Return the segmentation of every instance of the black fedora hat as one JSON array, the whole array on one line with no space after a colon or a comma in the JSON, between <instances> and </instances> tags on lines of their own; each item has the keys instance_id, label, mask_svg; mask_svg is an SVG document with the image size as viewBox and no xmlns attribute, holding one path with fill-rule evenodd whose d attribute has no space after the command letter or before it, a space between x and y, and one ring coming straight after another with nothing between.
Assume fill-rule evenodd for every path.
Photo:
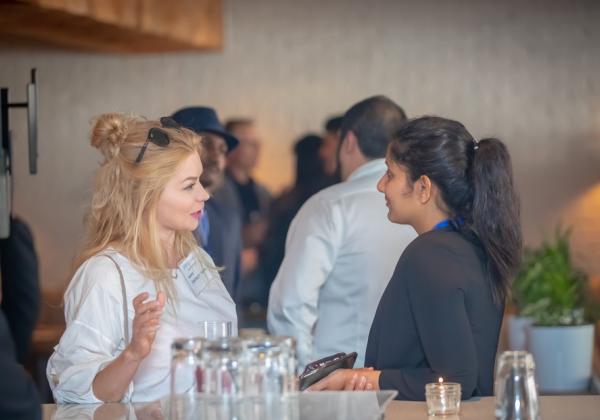
<instances>
[{"instance_id":1,"label":"black fedora hat","mask_svg":"<svg viewBox=\"0 0 600 420\"><path fill-rule=\"evenodd\" d=\"M228 151L230 151L237 146L239 142L237 138L227 132L217 117L216 111L213 108L197 106L199 107L185 107L175 112L172 116L173 119L182 126L192 130L197 133L207 132L218 135L224 138L228 147Z\"/></svg>"}]
</instances>

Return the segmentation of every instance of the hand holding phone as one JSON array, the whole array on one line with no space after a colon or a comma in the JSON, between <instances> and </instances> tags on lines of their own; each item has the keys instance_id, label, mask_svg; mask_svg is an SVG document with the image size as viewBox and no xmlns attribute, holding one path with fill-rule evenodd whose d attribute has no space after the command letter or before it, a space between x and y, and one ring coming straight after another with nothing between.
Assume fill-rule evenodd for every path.
<instances>
[{"instance_id":1,"label":"hand holding phone","mask_svg":"<svg viewBox=\"0 0 600 420\"><path fill-rule=\"evenodd\" d=\"M299 378L299 386L300 390L304 390L313 384L328 376L332 372L338 369L352 369L357 357L356 351L351 353L338 353L308 364Z\"/></svg>"}]
</instances>

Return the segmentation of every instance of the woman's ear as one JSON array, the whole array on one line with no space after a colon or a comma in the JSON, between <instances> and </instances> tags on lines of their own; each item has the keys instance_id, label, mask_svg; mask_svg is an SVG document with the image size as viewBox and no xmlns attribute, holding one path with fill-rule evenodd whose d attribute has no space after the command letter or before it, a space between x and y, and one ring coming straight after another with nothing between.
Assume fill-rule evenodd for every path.
<instances>
[{"instance_id":1,"label":"woman's ear","mask_svg":"<svg viewBox=\"0 0 600 420\"><path fill-rule=\"evenodd\" d=\"M417 191L417 196L421 204L426 204L432 199L434 195L434 191L435 187L428 176L423 175L415 182L415 187Z\"/></svg>"}]
</instances>

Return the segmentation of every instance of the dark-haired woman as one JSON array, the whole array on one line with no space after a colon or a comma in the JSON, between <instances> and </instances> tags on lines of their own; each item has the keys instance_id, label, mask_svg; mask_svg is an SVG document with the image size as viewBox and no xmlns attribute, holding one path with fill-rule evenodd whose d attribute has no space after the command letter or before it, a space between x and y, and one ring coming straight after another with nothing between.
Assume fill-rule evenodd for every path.
<instances>
[{"instance_id":1,"label":"dark-haired woman","mask_svg":"<svg viewBox=\"0 0 600 420\"><path fill-rule=\"evenodd\" d=\"M463 398L493 394L493 371L505 300L512 279L518 267L521 253L521 235L518 200L514 190L510 157L504 144L496 139L475 140L460 122L435 117L424 117L408 122L389 146L386 158L388 169L378 184L378 190L384 194L389 210L388 217L392 222L412 225L419 235L405 250L381 299L371 328L367 347L365 369L338 370L313 386L311 390L393 389L398 391L397 399L424 400L425 384L437 381L439 377L461 384Z\"/></svg>"}]
</instances>

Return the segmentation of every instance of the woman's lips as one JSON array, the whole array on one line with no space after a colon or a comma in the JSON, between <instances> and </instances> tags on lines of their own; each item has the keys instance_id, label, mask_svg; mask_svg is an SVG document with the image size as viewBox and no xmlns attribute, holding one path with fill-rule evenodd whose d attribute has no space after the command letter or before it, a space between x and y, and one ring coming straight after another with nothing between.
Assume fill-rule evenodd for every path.
<instances>
[{"instance_id":1,"label":"woman's lips","mask_svg":"<svg viewBox=\"0 0 600 420\"><path fill-rule=\"evenodd\" d=\"M192 213L192 216L198 220L199 220L203 212L203 210L199 210L199 211Z\"/></svg>"}]
</instances>

